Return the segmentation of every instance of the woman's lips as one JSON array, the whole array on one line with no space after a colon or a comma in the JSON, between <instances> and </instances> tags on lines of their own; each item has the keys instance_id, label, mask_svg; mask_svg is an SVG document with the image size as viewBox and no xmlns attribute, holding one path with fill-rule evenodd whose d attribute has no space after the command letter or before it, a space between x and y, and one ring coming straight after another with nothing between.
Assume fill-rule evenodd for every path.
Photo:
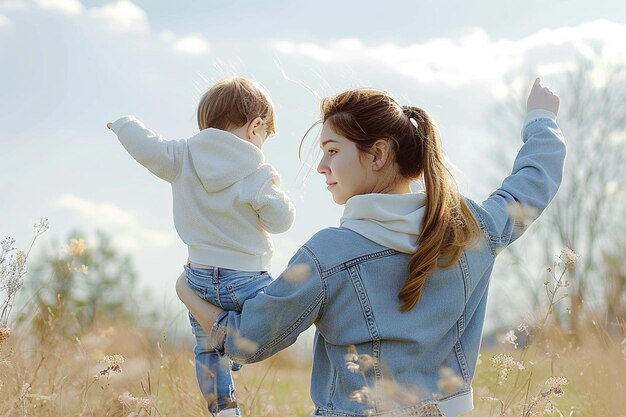
<instances>
[{"instance_id":1,"label":"woman's lips","mask_svg":"<svg viewBox=\"0 0 626 417\"><path fill-rule=\"evenodd\" d=\"M329 190L338 183L336 183L336 182L334 183L327 183L327 189Z\"/></svg>"}]
</instances>

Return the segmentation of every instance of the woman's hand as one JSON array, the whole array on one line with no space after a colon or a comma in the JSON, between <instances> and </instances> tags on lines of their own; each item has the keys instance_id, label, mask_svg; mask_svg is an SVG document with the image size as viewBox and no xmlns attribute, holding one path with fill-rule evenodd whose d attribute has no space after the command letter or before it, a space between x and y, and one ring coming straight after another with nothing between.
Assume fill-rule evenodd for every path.
<instances>
[{"instance_id":1,"label":"woman's hand","mask_svg":"<svg viewBox=\"0 0 626 417\"><path fill-rule=\"evenodd\" d=\"M206 301L200 297L191 289L187 283L186 272L183 272L176 282L176 292L179 298L185 305L204 330L209 334L211 333L214 323L217 317L223 310L216 306Z\"/></svg>"},{"instance_id":2,"label":"woman's hand","mask_svg":"<svg viewBox=\"0 0 626 417\"><path fill-rule=\"evenodd\" d=\"M536 78L530 92L527 102L527 112L538 109L547 110L557 115L560 101L558 96L546 87L541 87L541 78Z\"/></svg>"}]
</instances>

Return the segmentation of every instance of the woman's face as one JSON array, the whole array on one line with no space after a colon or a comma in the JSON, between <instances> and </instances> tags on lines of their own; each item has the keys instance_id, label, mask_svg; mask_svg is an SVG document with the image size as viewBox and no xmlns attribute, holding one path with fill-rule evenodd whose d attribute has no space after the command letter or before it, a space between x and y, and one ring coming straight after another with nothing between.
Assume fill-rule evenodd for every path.
<instances>
[{"instance_id":1,"label":"woman's face","mask_svg":"<svg viewBox=\"0 0 626 417\"><path fill-rule=\"evenodd\" d=\"M325 176L327 187L337 204L345 204L348 199L355 195L371 193L376 186L376 176L371 163L373 157L358 150L355 143L335 133L329 124L324 123L320 136L320 144L323 154L322 158L316 170Z\"/></svg>"}]
</instances>

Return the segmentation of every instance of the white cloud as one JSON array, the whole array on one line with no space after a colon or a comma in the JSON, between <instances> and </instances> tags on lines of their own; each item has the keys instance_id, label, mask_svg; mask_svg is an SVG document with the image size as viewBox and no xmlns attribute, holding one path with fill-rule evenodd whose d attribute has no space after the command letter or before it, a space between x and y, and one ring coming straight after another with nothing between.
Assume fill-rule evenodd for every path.
<instances>
[{"instance_id":1,"label":"white cloud","mask_svg":"<svg viewBox=\"0 0 626 417\"><path fill-rule=\"evenodd\" d=\"M149 228L141 224L140 217L137 213L127 211L111 203L96 203L71 194L63 194L54 201L54 207L71 211L79 217L83 224L91 229L100 229L110 233L117 244L128 250L136 250L143 247L166 247L176 242L176 236L172 233L155 230Z\"/></svg>"},{"instance_id":2,"label":"white cloud","mask_svg":"<svg viewBox=\"0 0 626 417\"><path fill-rule=\"evenodd\" d=\"M189 55L202 55L208 53L210 49L210 45L207 39L203 35L196 33L182 36L178 36L170 31L163 31L160 38L165 42L171 45L172 49L176 52Z\"/></svg>"},{"instance_id":3,"label":"white cloud","mask_svg":"<svg viewBox=\"0 0 626 417\"><path fill-rule=\"evenodd\" d=\"M476 28L457 38L439 38L404 46L388 43L376 45L366 45L361 40L352 38L339 40L324 46L312 43L298 43L290 41L278 41L271 44L277 51L285 54L305 56L321 62L357 62L376 63L423 83L440 83L451 86L457 86L471 84L490 84L499 82L507 73L528 63L527 55L546 48L569 46L580 56L592 56L599 47L602 58L609 60L623 60L626 56L626 24L620 24L602 20L598 20L575 27L542 30L516 41L508 40L492 40L482 28ZM540 61L545 64L541 69L547 71L545 75L570 68L572 56L552 56L548 58L543 54Z\"/></svg>"},{"instance_id":4,"label":"white cloud","mask_svg":"<svg viewBox=\"0 0 626 417\"><path fill-rule=\"evenodd\" d=\"M5 16L1 14L0 15L0 28L4 28L9 27L12 25L11 21Z\"/></svg>"},{"instance_id":5,"label":"white cloud","mask_svg":"<svg viewBox=\"0 0 626 417\"><path fill-rule=\"evenodd\" d=\"M90 15L105 22L111 30L119 32L145 32L149 31L149 22L146 14L144 10L128 0L119 0L114 3L109 3L102 6L90 9Z\"/></svg>"},{"instance_id":6,"label":"white cloud","mask_svg":"<svg viewBox=\"0 0 626 417\"><path fill-rule=\"evenodd\" d=\"M82 3L78 0L36 0L36 4L43 9L57 11L65 14L72 15L77 15L82 13L85 9Z\"/></svg>"},{"instance_id":7,"label":"white cloud","mask_svg":"<svg viewBox=\"0 0 626 417\"><path fill-rule=\"evenodd\" d=\"M29 9L29 5L24 1L14 0L5 0L7 1L0 2L0 9L3 10L25 10Z\"/></svg>"}]
</instances>

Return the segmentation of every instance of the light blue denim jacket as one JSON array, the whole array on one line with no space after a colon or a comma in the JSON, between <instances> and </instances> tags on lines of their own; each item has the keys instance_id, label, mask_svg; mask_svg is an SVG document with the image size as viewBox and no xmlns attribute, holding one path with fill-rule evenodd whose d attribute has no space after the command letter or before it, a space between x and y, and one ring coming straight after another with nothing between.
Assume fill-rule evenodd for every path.
<instances>
[{"instance_id":1,"label":"light blue denim jacket","mask_svg":"<svg viewBox=\"0 0 626 417\"><path fill-rule=\"evenodd\" d=\"M211 332L216 347L240 363L260 361L291 345L301 333L312 325L316 326L311 387L311 396L315 406L314 416L354 417L371 410L369 415L402 416L454 416L472 409L471 382L473 378L480 346L490 278L497 254L521 235L528 226L547 206L556 193L562 178L566 148L553 115L546 111L534 111L529 114L523 130L523 144L514 162L512 173L490 197L481 203L465 199L483 231L480 243L466 249L457 263L450 268L438 270L427 279L419 303L407 313L400 313L398 294L406 280L410 255L382 246L344 227L324 229L312 237L291 259L289 268L262 293L246 302L242 312L226 311L219 315ZM463 380L454 395L446 395L439 390L440 371L448 367ZM358 372L351 372L346 363L355 359L353 348L365 361L355 361L362 366ZM298 271L307 275L298 278Z\"/></svg>"}]
</instances>

